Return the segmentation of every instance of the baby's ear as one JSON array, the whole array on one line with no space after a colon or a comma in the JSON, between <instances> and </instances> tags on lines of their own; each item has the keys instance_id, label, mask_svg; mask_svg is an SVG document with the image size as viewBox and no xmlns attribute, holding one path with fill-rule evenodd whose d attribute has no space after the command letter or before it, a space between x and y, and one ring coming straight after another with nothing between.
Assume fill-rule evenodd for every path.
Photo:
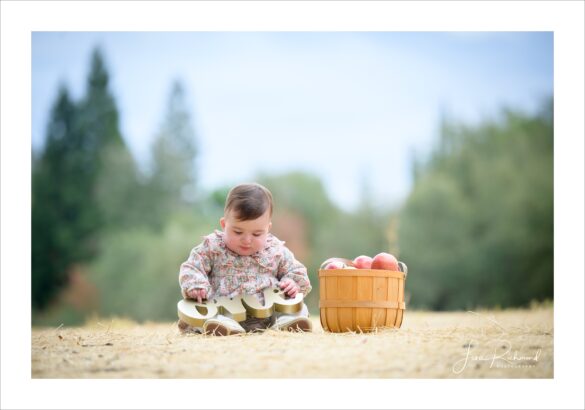
<instances>
[{"instance_id":1,"label":"baby's ear","mask_svg":"<svg viewBox=\"0 0 585 410\"><path fill-rule=\"evenodd\" d=\"M225 229L225 217L221 217L220 220L220 225L222 229Z\"/></svg>"}]
</instances>

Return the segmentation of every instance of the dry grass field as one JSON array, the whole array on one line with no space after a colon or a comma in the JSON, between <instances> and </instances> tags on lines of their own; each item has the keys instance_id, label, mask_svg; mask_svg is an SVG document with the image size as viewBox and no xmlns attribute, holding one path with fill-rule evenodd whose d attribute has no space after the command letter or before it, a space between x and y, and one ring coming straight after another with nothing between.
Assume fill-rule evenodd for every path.
<instances>
[{"instance_id":1,"label":"dry grass field","mask_svg":"<svg viewBox=\"0 0 585 410\"><path fill-rule=\"evenodd\" d=\"M32 328L32 378L410 378L552 378L554 374L553 337L553 308L549 306L522 310L505 310L439 313L406 310L401 329L381 329L373 333L329 333L322 330L318 316L313 317L314 333L294 333L270 330L264 333L225 337L180 334L175 323L150 323L140 324L123 320L93 320L82 327Z\"/></svg>"}]
</instances>

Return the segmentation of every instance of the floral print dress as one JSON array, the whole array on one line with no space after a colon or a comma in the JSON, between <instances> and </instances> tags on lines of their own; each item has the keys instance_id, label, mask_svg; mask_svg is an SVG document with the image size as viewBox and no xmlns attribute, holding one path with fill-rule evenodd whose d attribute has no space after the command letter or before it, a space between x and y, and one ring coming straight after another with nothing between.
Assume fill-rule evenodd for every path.
<instances>
[{"instance_id":1,"label":"floral print dress","mask_svg":"<svg viewBox=\"0 0 585 410\"><path fill-rule=\"evenodd\" d=\"M187 299L187 292L193 289L206 289L208 299L224 296L231 297L247 294L256 295L260 302L264 303L263 289L274 286L283 278L290 278L299 285L301 293L306 296L312 289L308 276L306 267L296 260L292 252L277 238L269 232L264 249L249 256L242 256L230 250L226 245L224 239L224 232L216 230L215 232L205 237L202 243L191 250L189 257L180 267L179 281L183 297Z\"/></svg>"}]
</instances>

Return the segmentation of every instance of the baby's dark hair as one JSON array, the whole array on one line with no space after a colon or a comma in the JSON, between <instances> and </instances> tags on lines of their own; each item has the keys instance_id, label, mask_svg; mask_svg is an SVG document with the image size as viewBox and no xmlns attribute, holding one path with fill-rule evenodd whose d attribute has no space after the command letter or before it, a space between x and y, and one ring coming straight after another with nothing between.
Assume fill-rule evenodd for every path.
<instances>
[{"instance_id":1,"label":"baby's dark hair","mask_svg":"<svg viewBox=\"0 0 585 410\"><path fill-rule=\"evenodd\" d=\"M268 210L270 211L270 216L272 216L273 206L273 201L271 192L262 185L255 183L247 183L234 186L229 192L227 196L224 211L225 215L232 210L237 220L241 221L252 220L259 218Z\"/></svg>"}]
</instances>

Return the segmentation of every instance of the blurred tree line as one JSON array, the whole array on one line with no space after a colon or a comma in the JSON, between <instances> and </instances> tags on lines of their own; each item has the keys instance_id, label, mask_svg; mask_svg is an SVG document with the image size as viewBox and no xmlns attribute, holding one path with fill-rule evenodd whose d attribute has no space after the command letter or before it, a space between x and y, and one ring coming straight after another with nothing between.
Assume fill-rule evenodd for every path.
<instances>
[{"instance_id":1,"label":"blurred tree line","mask_svg":"<svg viewBox=\"0 0 585 410\"><path fill-rule=\"evenodd\" d=\"M73 283L86 290L94 296L77 301L74 294L72 304L82 310L102 310L102 304L114 304L109 295L131 278L136 290L126 295L127 300L139 299L142 276L139 270L146 259L157 257L157 251L152 247L142 248L146 237L156 237L166 229L168 215L186 213L194 202L196 144L182 85L177 81L172 85L166 114L151 150L150 172L141 172L124 141L119 128L119 112L109 86L109 76L101 49L95 49L91 57L91 66L84 95L79 102L72 99L66 86L61 86L51 112L44 147L40 152L33 152L32 187L32 292L31 297L33 310L38 313L52 305L67 286ZM126 264L113 266L109 259L114 249L123 257ZM99 299L99 306L90 304ZM130 246L135 252L128 252Z\"/></svg>"},{"instance_id":2,"label":"blurred tree line","mask_svg":"<svg viewBox=\"0 0 585 410\"><path fill-rule=\"evenodd\" d=\"M446 120L442 123L439 143L426 161L417 160L413 166L414 186L400 213L397 237L401 258L407 261L411 272L406 285L411 293L413 306L440 310L461 308L526 306L533 300L553 299L554 218L553 165L553 100L544 103L539 113L531 116L505 109L500 118L472 127Z\"/></svg>"},{"instance_id":3,"label":"blurred tree line","mask_svg":"<svg viewBox=\"0 0 585 410\"><path fill-rule=\"evenodd\" d=\"M61 86L53 106L43 149L33 153L32 188L32 290L33 324L81 324L89 315L126 317L137 320L176 320L176 304L179 298L178 268L202 237L218 228L229 186L218 187L212 192L202 192L197 183L197 139L181 82L172 83L165 112L151 148L149 165L143 172L130 153L119 128L119 115L102 51L94 49L84 95L75 102L65 86ZM407 290L411 297L409 306L439 309L453 309L481 305L515 306L536 299L552 297L552 103L535 119L508 111L504 120L472 128L444 123L440 144L426 162L418 160L414 167L414 189L402 209L374 209L366 186L360 194L360 206L351 213L338 208L327 196L325 187L317 177L300 171L280 175L259 174L255 180L271 189L275 202L273 230L308 268L313 290L306 301L312 312L318 313L318 268L322 261L333 256L353 258L361 254L374 255L383 251L392 252L410 266Z\"/></svg>"}]
</instances>

